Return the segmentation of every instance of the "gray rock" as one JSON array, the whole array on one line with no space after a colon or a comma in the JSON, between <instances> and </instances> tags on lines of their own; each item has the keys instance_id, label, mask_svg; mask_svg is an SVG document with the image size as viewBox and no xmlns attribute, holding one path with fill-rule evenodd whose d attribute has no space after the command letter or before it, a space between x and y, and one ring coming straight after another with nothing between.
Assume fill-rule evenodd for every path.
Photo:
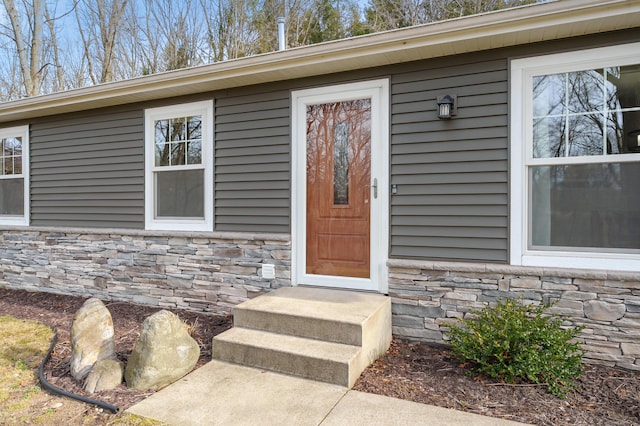
<instances>
[{"instance_id":1,"label":"gray rock","mask_svg":"<svg viewBox=\"0 0 640 426\"><path fill-rule=\"evenodd\" d=\"M584 303L584 312L587 317L594 320L605 321L614 321L624 317L626 309L624 303L610 303L601 301L591 300Z\"/></svg>"},{"instance_id":2,"label":"gray rock","mask_svg":"<svg viewBox=\"0 0 640 426\"><path fill-rule=\"evenodd\" d=\"M72 350L70 364L71 375L78 380L84 379L97 361L115 358L115 347L113 321L110 313L103 303L98 298L92 298L87 300L79 310L75 313L71 330L71 342Z\"/></svg>"},{"instance_id":3,"label":"gray rock","mask_svg":"<svg viewBox=\"0 0 640 426\"><path fill-rule=\"evenodd\" d=\"M129 388L140 390L158 389L172 383L185 375L193 369L199 357L200 349L197 343L189 334L186 326L176 315L164 310L155 313L143 322L140 336L128 361L125 371L125 379Z\"/></svg>"},{"instance_id":4,"label":"gray rock","mask_svg":"<svg viewBox=\"0 0 640 426\"><path fill-rule=\"evenodd\" d=\"M640 344L632 343L622 343L621 346L622 351L623 355L628 355L637 357L640 356Z\"/></svg>"},{"instance_id":5,"label":"gray rock","mask_svg":"<svg viewBox=\"0 0 640 426\"><path fill-rule=\"evenodd\" d=\"M124 372L124 365L122 362L115 360L109 359L96 362L85 380L84 389L90 394L101 391L114 389L122 383Z\"/></svg>"}]
</instances>

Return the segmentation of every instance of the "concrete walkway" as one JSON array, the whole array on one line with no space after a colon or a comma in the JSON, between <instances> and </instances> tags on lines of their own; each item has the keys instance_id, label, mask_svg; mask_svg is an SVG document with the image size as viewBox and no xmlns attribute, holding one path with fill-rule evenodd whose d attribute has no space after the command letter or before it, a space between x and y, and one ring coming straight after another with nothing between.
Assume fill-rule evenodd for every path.
<instances>
[{"instance_id":1,"label":"concrete walkway","mask_svg":"<svg viewBox=\"0 0 640 426\"><path fill-rule=\"evenodd\" d=\"M522 424L514 422L350 390L344 387L217 361L212 361L182 379L127 410L127 412L173 425L270 425L286 426L385 425L411 425L512 426Z\"/></svg>"}]
</instances>

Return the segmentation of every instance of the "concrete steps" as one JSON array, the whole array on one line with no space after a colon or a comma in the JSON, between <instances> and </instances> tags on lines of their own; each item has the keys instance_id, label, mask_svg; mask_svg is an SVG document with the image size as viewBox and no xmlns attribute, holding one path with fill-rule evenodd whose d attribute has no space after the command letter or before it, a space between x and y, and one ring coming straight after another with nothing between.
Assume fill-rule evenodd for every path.
<instances>
[{"instance_id":1,"label":"concrete steps","mask_svg":"<svg viewBox=\"0 0 640 426\"><path fill-rule=\"evenodd\" d=\"M234 328L215 337L213 343L213 358L219 360L302 377L314 380L351 387L365 368L387 350L391 340L391 306L389 298L381 295L346 291L301 287L288 287L280 289L238 305L234 310Z\"/></svg>"}]
</instances>

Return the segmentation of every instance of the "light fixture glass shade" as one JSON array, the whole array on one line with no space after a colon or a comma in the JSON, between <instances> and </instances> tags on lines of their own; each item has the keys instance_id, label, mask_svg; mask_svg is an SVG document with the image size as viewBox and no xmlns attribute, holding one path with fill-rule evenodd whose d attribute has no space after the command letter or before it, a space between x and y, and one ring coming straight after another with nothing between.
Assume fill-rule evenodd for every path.
<instances>
[{"instance_id":1,"label":"light fixture glass shade","mask_svg":"<svg viewBox=\"0 0 640 426\"><path fill-rule=\"evenodd\" d=\"M449 118L451 117L450 110L451 105L447 103L443 103L439 104L439 112L438 114L439 118Z\"/></svg>"},{"instance_id":2,"label":"light fixture glass shade","mask_svg":"<svg viewBox=\"0 0 640 426\"><path fill-rule=\"evenodd\" d=\"M438 110L438 117L441 119L450 119L454 114L455 100L454 96L449 95L445 95L437 98Z\"/></svg>"}]
</instances>

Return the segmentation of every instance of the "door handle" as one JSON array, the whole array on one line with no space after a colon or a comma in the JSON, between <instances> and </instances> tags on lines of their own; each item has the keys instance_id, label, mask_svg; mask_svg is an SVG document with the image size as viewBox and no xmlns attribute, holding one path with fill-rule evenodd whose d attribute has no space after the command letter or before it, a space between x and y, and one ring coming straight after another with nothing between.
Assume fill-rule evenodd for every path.
<instances>
[{"instance_id":1,"label":"door handle","mask_svg":"<svg viewBox=\"0 0 640 426\"><path fill-rule=\"evenodd\" d=\"M374 199L377 199L378 187L377 182L377 178L374 178L371 186L373 189L373 195Z\"/></svg>"}]
</instances>

